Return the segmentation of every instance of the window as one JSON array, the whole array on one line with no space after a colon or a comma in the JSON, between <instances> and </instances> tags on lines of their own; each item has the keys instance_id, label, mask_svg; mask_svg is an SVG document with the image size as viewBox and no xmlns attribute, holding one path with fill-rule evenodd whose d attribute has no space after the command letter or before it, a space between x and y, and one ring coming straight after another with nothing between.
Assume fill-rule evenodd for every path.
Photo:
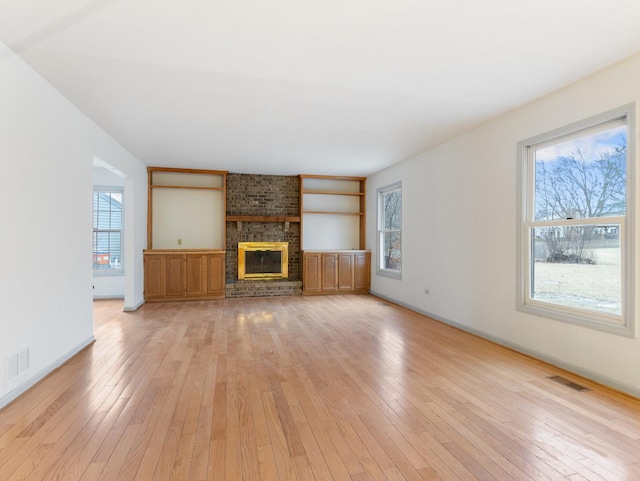
<instances>
[{"instance_id":1,"label":"window","mask_svg":"<svg viewBox=\"0 0 640 481\"><path fill-rule=\"evenodd\" d=\"M397 183L378 190L378 230L379 234L378 239L378 273L395 277L401 277L402 257L402 246L401 242L402 234L402 192L401 183Z\"/></svg>"},{"instance_id":2,"label":"window","mask_svg":"<svg viewBox=\"0 0 640 481\"><path fill-rule=\"evenodd\" d=\"M115 188L94 189L93 198L93 268L95 273L111 273L122 272L122 253L121 249L122 239L123 209L122 211L123 190Z\"/></svg>"},{"instance_id":3,"label":"window","mask_svg":"<svg viewBox=\"0 0 640 481\"><path fill-rule=\"evenodd\" d=\"M632 271L633 245L631 229L633 188L633 135L632 110L629 106L520 143L521 176L519 309L530 313L629 336L633 336L633 275Z\"/></svg>"}]
</instances>

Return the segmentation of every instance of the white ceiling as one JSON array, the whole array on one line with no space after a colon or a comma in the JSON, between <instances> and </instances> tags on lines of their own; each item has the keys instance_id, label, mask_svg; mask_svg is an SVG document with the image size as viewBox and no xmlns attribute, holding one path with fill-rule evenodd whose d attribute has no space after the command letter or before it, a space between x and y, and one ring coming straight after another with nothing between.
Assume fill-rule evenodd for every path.
<instances>
[{"instance_id":1,"label":"white ceiling","mask_svg":"<svg viewBox=\"0 0 640 481\"><path fill-rule=\"evenodd\" d=\"M468 129L640 52L640 1L636 0L315 0L0 0L0 38L88 116L147 165L219 169L238 173L368 175L451 138Z\"/></svg>"}]
</instances>

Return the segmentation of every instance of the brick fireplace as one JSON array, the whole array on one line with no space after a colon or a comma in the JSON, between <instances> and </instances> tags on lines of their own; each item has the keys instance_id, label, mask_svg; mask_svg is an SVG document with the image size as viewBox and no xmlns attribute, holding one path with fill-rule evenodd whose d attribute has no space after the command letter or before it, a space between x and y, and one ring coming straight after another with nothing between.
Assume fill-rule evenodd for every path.
<instances>
[{"instance_id":1,"label":"brick fireplace","mask_svg":"<svg viewBox=\"0 0 640 481\"><path fill-rule=\"evenodd\" d=\"M227 174L227 196L226 203L227 217L243 219L226 221L226 297L251 297L297 295L301 294L300 249L300 222L282 221L247 220L253 217L288 218L300 216L300 180L298 176L275 176L240 174ZM238 242L288 242L288 279L238 279Z\"/></svg>"}]
</instances>

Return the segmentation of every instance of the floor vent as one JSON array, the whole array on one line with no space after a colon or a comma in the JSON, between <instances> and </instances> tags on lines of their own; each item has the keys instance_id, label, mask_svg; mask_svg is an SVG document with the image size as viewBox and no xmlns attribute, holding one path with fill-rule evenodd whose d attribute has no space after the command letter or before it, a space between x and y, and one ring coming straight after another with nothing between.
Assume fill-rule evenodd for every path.
<instances>
[{"instance_id":1,"label":"floor vent","mask_svg":"<svg viewBox=\"0 0 640 481\"><path fill-rule=\"evenodd\" d=\"M27 348L6 358L7 380L9 381L18 376L30 368L30 355L29 348Z\"/></svg>"},{"instance_id":2,"label":"floor vent","mask_svg":"<svg viewBox=\"0 0 640 481\"><path fill-rule=\"evenodd\" d=\"M588 391L588 388L584 386L580 385L565 378L560 376L550 376L547 378L553 381L566 386L577 391Z\"/></svg>"}]
</instances>

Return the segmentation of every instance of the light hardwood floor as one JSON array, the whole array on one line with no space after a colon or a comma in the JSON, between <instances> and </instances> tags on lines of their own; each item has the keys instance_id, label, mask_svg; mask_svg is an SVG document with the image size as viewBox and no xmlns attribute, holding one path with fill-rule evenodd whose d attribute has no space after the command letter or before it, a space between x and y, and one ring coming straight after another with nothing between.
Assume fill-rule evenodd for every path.
<instances>
[{"instance_id":1,"label":"light hardwood floor","mask_svg":"<svg viewBox=\"0 0 640 481\"><path fill-rule=\"evenodd\" d=\"M95 301L96 342L0 413L0 480L81 480L85 481L182 480L238 481L243 480L565 480L640 480L640 402L371 296L351 295L147 304L135 313L121 313L122 301ZM591 388L581 393L547 378L558 374Z\"/></svg>"}]
</instances>

